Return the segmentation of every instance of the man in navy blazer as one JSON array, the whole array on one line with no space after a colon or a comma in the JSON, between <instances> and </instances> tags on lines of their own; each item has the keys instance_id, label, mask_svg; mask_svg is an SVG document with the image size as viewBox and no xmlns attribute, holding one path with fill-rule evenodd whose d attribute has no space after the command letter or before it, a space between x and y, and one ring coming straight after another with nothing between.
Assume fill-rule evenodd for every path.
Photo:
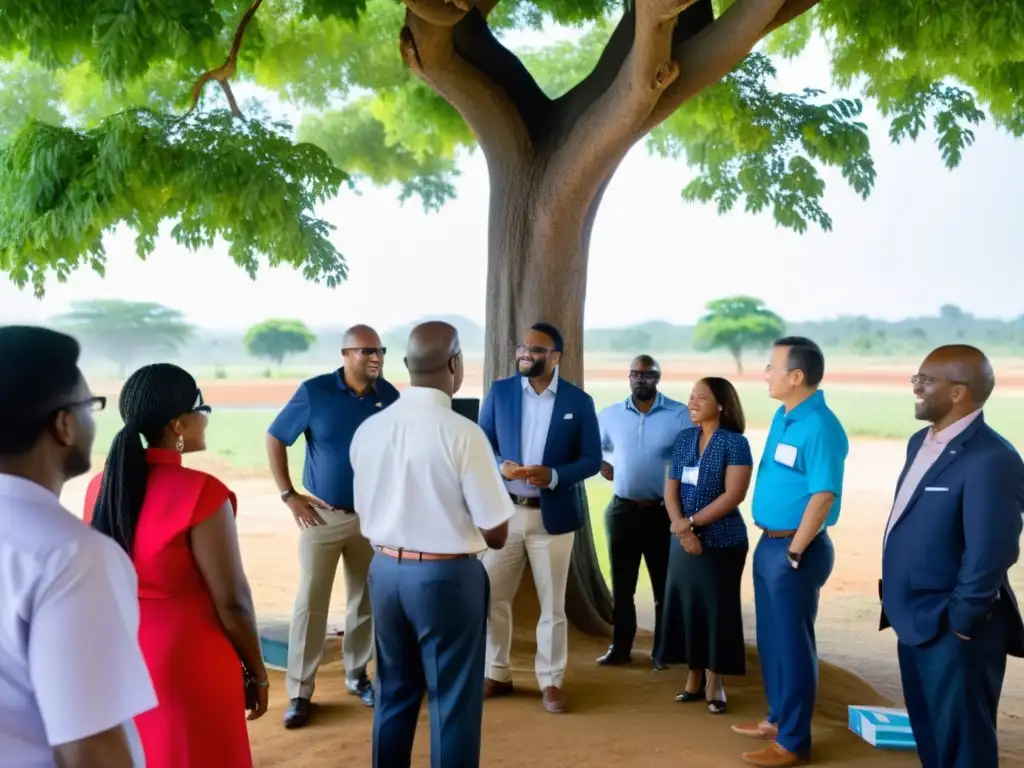
<instances>
[{"instance_id":1,"label":"man in navy blazer","mask_svg":"<svg viewBox=\"0 0 1024 768\"><path fill-rule=\"evenodd\" d=\"M1007 655L1024 657L1024 624L1007 572L1018 561L1024 511L1024 464L1014 447L986 424L981 410L995 386L991 363L979 349L964 345L950 345L934 350L911 379L916 397L915 416L932 424L912 437L883 541L881 630L891 625L898 637L898 653L904 697L923 768L998 768L996 720Z\"/></svg>"},{"instance_id":2,"label":"man in navy blazer","mask_svg":"<svg viewBox=\"0 0 1024 768\"><path fill-rule=\"evenodd\" d=\"M537 323L516 350L519 375L495 381L482 405L479 424L489 438L516 511L510 522L506 547L482 555L492 585L484 697L490 698L512 692L509 658L512 638L512 603L519 587L526 562L530 563L540 603L535 670L546 711L564 712L565 700L562 685L567 659L567 622L565 612L565 596L575 531L584 524L579 485L599 472L602 458L600 431L593 399L582 390L557 376L564 343L560 331L547 323Z\"/></svg>"}]
</instances>

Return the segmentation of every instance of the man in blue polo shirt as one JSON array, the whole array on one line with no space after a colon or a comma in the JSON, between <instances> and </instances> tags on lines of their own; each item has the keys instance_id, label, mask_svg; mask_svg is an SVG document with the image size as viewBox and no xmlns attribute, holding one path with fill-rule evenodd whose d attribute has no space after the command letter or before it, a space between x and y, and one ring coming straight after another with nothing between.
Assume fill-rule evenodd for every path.
<instances>
[{"instance_id":1,"label":"man in blue polo shirt","mask_svg":"<svg viewBox=\"0 0 1024 768\"><path fill-rule=\"evenodd\" d=\"M650 355L640 355L632 361L629 371L630 397L604 409L599 415L604 456L600 474L613 482L614 494L605 512L611 568L613 603L613 635L611 647L596 662L603 666L629 663L637 626L635 596L641 561L645 561L652 586L655 609L655 627L652 663L655 669L663 668L659 660L661 616L669 556L669 518L663 499L667 466L671 459L674 443L681 430L690 425L689 413L683 404L657 392L661 374L659 364Z\"/></svg>"},{"instance_id":2,"label":"man in blue polo shirt","mask_svg":"<svg viewBox=\"0 0 1024 768\"><path fill-rule=\"evenodd\" d=\"M342 344L343 368L303 382L269 428L266 443L271 470L282 497L300 529L299 546L300 582L290 626L286 688L290 703L284 721L287 728L299 728L309 721L316 674L323 655L330 599L339 560L343 562L347 604L342 650L348 690L372 708L375 694L365 672L373 649L372 616L366 578L373 553L369 542L362 535L353 500L353 473L349 452L353 434L363 422L398 399L398 391L381 377L386 350L374 329L360 325L347 330ZM307 494L296 492L289 473L287 448L304 435L306 444L303 484Z\"/></svg>"},{"instance_id":3,"label":"man in blue polo shirt","mask_svg":"<svg viewBox=\"0 0 1024 768\"><path fill-rule=\"evenodd\" d=\"M761 723L733 725L734 732L753 738L771 740L771 745L742 755L746 763L762 767L800 765L810 759L812 715L817 691L818 663L814 631L820 590L832 572L835 554L827 529L839 520L844 470L849 444L845 431L818 388L824 376L824 356L815 342L801 337L786 337L775 342L766 374L770 397L783 402L773 419L758 469L753 499L753 521L763 531L753 561L758 652L770 714Z\"/></svg>"}]
</instances>

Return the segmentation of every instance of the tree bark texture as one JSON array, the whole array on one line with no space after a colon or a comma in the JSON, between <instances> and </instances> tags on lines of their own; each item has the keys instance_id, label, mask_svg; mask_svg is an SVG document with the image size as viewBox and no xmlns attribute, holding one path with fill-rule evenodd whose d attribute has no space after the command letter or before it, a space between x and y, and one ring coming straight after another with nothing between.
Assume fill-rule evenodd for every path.
<instances>
[{"instance_id":1,"label":"tree bark texture","mask_svg":"<svg viewBox=\"0 0 1024 768\"><path fill-rule=\"evenodd\" d=\"M520 61L493 34L485 21L497 0L404 0L408 10L400 38L401 55L412 71L461 113L481 146L490 174L485 383L515 373L513 348L533 323L544 320L558 326L566 338L559 375L583 386L583 322L590 237L601 198L615 170L633 146L688 99L729 73L766 33L811 8L818 0L738 0L716 21L709 0L632 0L591 74L563 96L553 100L542 91ZM568 619L589 634L609 634L611 599L599 566L588 514L583 529L577 534L567 596Z\"/></svg>"}]
</instances>

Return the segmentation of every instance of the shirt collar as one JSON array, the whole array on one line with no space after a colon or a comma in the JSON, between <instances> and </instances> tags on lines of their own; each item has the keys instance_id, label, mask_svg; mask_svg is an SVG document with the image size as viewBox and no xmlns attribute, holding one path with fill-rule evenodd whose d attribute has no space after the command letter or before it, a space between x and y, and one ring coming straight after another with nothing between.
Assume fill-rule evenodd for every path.
<instances>
[{"instance_id":1,"label":"shirt collar","mask_svg":"<svg viewBox=\"0 0 1024 768\"><path fill-rule=\"evenodd\" d=\"M647 415L662 407L663 407L665 397L662 392L658 392L650 409L643 415ZM634 403L631 395L624 400L624 410L630 410L636 413L641 413Z\"/></svg>"},{"instance_id":2,"label":"shirt collar","mask_svg":"<svg viewBox=\"0 0 1024 768\"><path fill-rule=\"evenodd\" d=\"M348 385L344 377L344 368L342 367L335 371L335 377L338 387L343 391L359 397L359 394ZM377 394L377 382L373 382L368 391Z\"/></svg>"},{"instance_id":3,"label":"shirt collar","mask_svg":"<svg viewBox=\"0 0 1024 768\"><path fill-rule=\"evenodd\" d=\"M431 402L437 406L451 408L452 406L452 398L439 390L433 388L414 386L410 385L401 391L399 399L402 401L425 402Z\"/></svg>"},{"instance_id":4,"label":"shirt collar","mask_svg":"<svg viewBox=\"0 0 1024 768\"><path fill-rule=\"evenodd\" d=\"M786 414L784 410L785 406L782 407L785 418L790 421L802 419L820 408L825 406L825 399L823 390L816 390L815 392L793 409Z\"/></svg>"},{"instance_id":5,"label":"shirt collar","mask_svg":"<svg viewBox=\"0 0 1024 768\"><path fill-rule=\"evenodd\" d=\"M178 466L182 466L182 455L174 450L158 448L150 448L146 450L146 457L148 464L174 465Z\"/></svg>"},{"instance_id":6,"label":"shirt collar","mask_svg":"<svg viewBox=\"0 0 1024 768\"><path fill-rule=\"evenodd\" d=\"M54 506L60 504L59 499L48 489L34 482L20 476L5 474L0 474L0 496L13 500Z\"/></svg>"},{"instance_id":7,"label":"shirt collar","mask_svg":"<svg viewBox=\"0 0 1024 768\"><path fill-rule=\"evenodd\" d=\"M982 411L978 409L938 432L935 432L934 427L930 428L925 439L928 443L939 445L946 445L962 434L978 417Z\"/></svg>"},{"instance_id":8,"label":"shirt collar","mask_svg":"<svg viewBox=\"0 0 1024 768\"><path fill-rule=\"evenodd\" d=\"M559 378L559 368L556 366L553 377L545 392L550 391L553 395L557 393ZM524 391L531 387L529 378L525 376L520 375L521 385Z\"/></svg>"}]
</instances>

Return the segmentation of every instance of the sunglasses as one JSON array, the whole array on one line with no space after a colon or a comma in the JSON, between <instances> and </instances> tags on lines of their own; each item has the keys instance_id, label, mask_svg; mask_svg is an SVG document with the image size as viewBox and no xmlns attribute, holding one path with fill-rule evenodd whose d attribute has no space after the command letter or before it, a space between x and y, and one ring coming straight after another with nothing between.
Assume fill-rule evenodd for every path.
<instances>
[{"instance_id":1,"label":"sunglasses","mask_svg":"<svg viewBox=\"0 0 1024 768\"><path fill-rule=\"evenodd\" d=\"M192 412L200 412L206 414L210 414L213 408L205 403L201 390L197 388L195 400L190 410Z\"/></svg>"},{"instance_id":2,"label":"sunglasses","mask_svg":"<svg viewBox=\"0 0 1024 768\"><path fill-rule=\"evenodd\" d=\"M107 399L105 396L95 396L85 400L68 403L61 406L55 409L54 413L86 407L90 412L100 412L106 409Z\"/></svg>"},{"instance_id":3,"label":"sunglasses","mask_svg":"<svg viewBox=\"0 0 1024 768\"><path fill-rule=\"evenodd\" d=\"M357 352L364 357L370 357L376 355L383 357L387 354L387 348L382 346L383 347L370 347L348 348L343 348L342 353L351 352Z\"/></svg>"}]
</instances>

